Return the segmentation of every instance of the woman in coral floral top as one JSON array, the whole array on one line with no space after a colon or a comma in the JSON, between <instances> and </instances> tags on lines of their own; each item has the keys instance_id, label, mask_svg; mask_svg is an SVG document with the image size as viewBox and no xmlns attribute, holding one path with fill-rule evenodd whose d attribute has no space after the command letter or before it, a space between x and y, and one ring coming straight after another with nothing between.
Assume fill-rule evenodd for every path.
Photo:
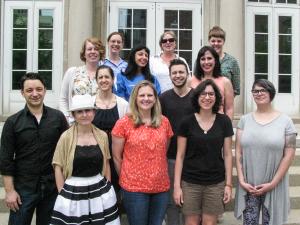
<instances>
[{"instance_id":1,"label":"woman in coral floral top","mask_svg":"<svg viewBox=\"0 0 300 225\"><path fill-rule=\"evenodd\" d=\"M161 115L161 109L156 90L151 82L147 81L141 81L134 89L130 98L130 114L117 121L115 126L112 131L113 151L113 156L116 169L120 176L120 185L122 189L123 202L127 213L130 225L139 225L162 224L167 206L168 200L170 183L167 170L167 160L166 153L170 138L173 134L170 124L167 118Z\"/></svg>"}]
</instances>

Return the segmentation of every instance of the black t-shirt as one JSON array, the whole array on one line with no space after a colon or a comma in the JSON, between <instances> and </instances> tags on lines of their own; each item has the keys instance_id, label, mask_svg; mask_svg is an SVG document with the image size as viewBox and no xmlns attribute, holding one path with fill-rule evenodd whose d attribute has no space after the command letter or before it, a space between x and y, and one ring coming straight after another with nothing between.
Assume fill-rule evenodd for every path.
<instances>
[{"instance_id":1,"label":"black t-shirt","mask_svg":"<svg viewBox=\"0 0 300 225\"><path fill-rule=\"evenodd\" d=\"M179 135L187 138L186 152L183 164L182 177L183 180L190 183L206 185L215 184L225 180L225 169L222 151L225 137L229 137L234 135L231 121L227 115L217 113L216 118L211 128L205 134L203 130L199 125L194 114L188 116L184 118L180 126L178 134Z\"/></svg>"},{"instance_id":2,"label":"black t-shirt","mask_svg":"<svg viewBox=\"0 0 300 225\"><path fill-rule=\"evenodd\" d=\"M192 90L187 94L185 96L181 97L176 94L173 89L172 89L165 92L159 97L161 105L162 110L162 114L168 118L172 127L174 134L171 139L167 154L168 159L176 159L177 147L177 135L180 124L185 115L193 114L194 110L191 103L191 99Z\"/></svg>"}]
</instances>

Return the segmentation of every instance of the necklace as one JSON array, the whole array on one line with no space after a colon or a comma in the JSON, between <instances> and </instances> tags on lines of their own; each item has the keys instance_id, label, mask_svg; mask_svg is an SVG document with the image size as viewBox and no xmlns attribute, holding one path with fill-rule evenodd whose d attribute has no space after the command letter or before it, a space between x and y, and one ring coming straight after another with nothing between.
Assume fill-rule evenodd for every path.
<instances>
[{"instance_id":1,"label":"necklace","mask_svg":"<svg viewBox=\"0 0 300 225\"><path fill-rule=\"evenodd\" d=\"M204 134L207 134L208 132L212 127L214 123L216 116L217 115L214 115L206 120L207 121L202 120L199 114L195 113L195 117L200 127L203 131Z\"/></svg>"},{"instance_id":2,"label":"necklace","mask_svg":"<svg viewBox=\"0 0 300 225\"><path fill-rule=\"evenodd\" d=\"M103 108L105 109L109 109L113 107L116 103L116 99L114 95L108 100L101 99L99 95L98 94L96 101L96 106L103 109Z\"/></svg>"}]
</instances>

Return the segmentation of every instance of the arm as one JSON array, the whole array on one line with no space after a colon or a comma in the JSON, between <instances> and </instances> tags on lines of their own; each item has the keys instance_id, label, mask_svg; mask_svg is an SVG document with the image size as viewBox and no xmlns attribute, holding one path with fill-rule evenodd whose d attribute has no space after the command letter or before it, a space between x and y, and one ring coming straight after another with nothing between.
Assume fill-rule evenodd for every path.
<instances>
[{"instance_id":1,"label":"arm","mask_svg":"<svg viewBox=\"0 0 300 225\"><path fill-rule=\"evenodd\" d=\"M112 136L112 150L113 158L115 166L116 171L119 176L120 174L120 173L123 157L123 153L125 141L125 138L117 137L113 135Z\"/></svg>"},{"instance_id":2,"label":"arm","mask_svg":"<svg viewBox=\"0 0 300 225\"><path fill-rule=\"evenodd\" d=\"M69 115L69 112L68 114L69 107L70 101L69 103L70 87L73 84L69 82L73 82L73 76L75 75L76 67L72 67L67 70L63 78L62 83L61 90L59 98L59 108L68 119Z\"/></svg>"},{"instance_id":3,"label":"arm","mask_svg":"<svg viewBox=\"0 0 300 225\"><path fill-rule=\"evenodd\" d=\"M224 112L231 120L231 121L233 120L234 106L234 97L233 88L231 82L228 78L224 77L225 78L224 81Z\"/></svg>"},{"instance_id":4,"label":"arm","mask_svg":"<svg viewBox=\"0 0 300 225\"><path fill-rule=\"evenodd\" d=\"M104 175L107 180L111 181L111 170L109 162L109 159L107 159L105 163L106 163L106 168L105 175Z\"/></svg>"},{"instance_id":5,"label":"arm","mask_svg":"<svg viewBox=\"0 0 300 225\"><path fill-rule=\"evenodd\" d=\"M230 201L232 197L232 137L230 136L231 137L226 137L224 140L223 150L224 156L225 169L226 181L224 191L224 196L223 200L225 204L229 202L231 202Z\"/></svg>"},{"instance_id":6,"label":"arm","mask_svg":"<svg viewBox=\"0 0 300 225\"><path fill-rule=\"evenodd\" d=\"M183 193L181 187L181 178L183 165L183 161L185 156L187 139L186 137L178 136L177 139L177 152L175 165L174 182L174 190L173 197L176 204L177 205L182 206L183 202Z\"/></svg>"},{"instance_id":7,"label":"arm","mask_svg":"<svg viewBox=\"0 0 300 225\"><path fill-rule=\"evenodd\" d=\"M270 191L275 188L285 175L288 171L289 168L292 163L295 156L296 142L296 134L290 134L292 135L287 135L285 138L285 144L284 153L276 173L275 174L275 175L270 183L267 183L256 186L257 191L254 195L262 195Z\"/></svg>"},{"instance_id":8,"label":"arm","mask_svg":"<svg viewBox=\"0 0 300 225\"><path fill-rule=\"evenodd\" d=\"M237 129L236 138L235 150L236 164L237 174L238 176L238 180L242 188L249 193L252 193L256 191L255 187L252 186L252 185L245 182L243 171L243 158L242 153L243 155L241 144L240 142L242 133L243 132L241 129Z\"/></svg>"},{"instance_id":9,"label":"arm","mask_svg":"<svg viewBox=\"0 0 300 225\"><path fill-rule=\"evenodd\" d=\"M239 95L240 95L240 69L237 61L235 60L234 59L232 67L232 71L231 71L232 73L231 80L234 90L234 96Z\"/></svg>"},{"instance_id":10,"label":"arm","mask_svg":"<svg viewBox=\"0 0 300 225\"><path fill-rule=\"evenodd\" d=\"M55 164L54 167L55 179L58 192L60 192L62 189L64 185L65 179L63 175L62 167L58 166L60 165Z\"/></svg>"},{"instance_id":11,"label":"arm","mask_svg":"<svg viewBox=\"0 0 300 225\"><path fill-rule=\"evenodd\" d=\"M19 195L16 191L14 187L13 181L13 177L12 176L8 176L4 175L3 178L4 188L6 193L5 196L5 202L7 207L15 212L18 210L19 210L19 205L21 205L22 204L21 199Z\"/></svg>"}]
</instances>

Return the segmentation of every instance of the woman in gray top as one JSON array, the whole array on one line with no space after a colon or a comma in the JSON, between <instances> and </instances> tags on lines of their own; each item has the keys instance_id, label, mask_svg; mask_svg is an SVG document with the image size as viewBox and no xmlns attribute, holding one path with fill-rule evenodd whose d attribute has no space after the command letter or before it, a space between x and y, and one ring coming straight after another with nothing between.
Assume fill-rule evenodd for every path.
<instances>
[{"instance_id":1,"label":"woman in gray top","mask_svg":"<svg viewBox=\"0 0 300 225\"><path fill-rule=\"evenodd\" d=\"M275 95L275 89L272 83L264 79L260 79L255 81L252 87L252 94L257 107L256 111L243 116L239 122L237 129L236 140L236 165L238 176L238 182L235 200L235 216L239 218L243 216L243 225L248 225L259 224L259 218L260 210L262 210L262 225L281 225L287 221L289 208L290 207L288 190L289 186L288 171L295 154L296 138L297 133L292 121L289 117L275 110L272 106L271 102Z\"/></svg>"}]
</instances>

